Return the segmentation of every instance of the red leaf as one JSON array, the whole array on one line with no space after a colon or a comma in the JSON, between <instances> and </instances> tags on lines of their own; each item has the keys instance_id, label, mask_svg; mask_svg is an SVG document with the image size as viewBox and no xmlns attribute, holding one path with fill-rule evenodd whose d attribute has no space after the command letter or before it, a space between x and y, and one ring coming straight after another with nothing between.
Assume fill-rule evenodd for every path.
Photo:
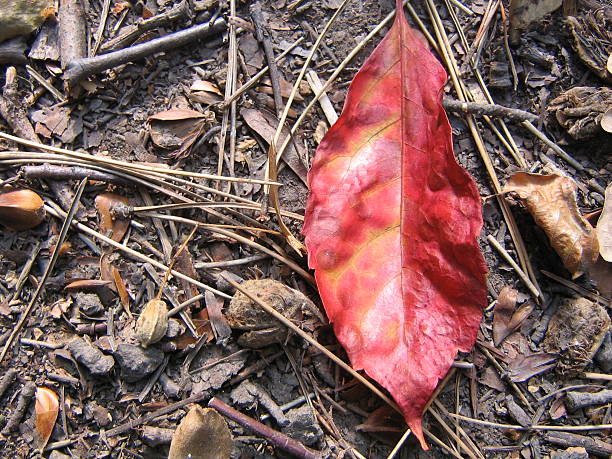
<instances>
[{"instance_id":1,"label":"red leaf","mask_svg":"<svg viewBox=\"0 0 612 459\"><path fill-rule=\"evenodd\" d=\"M355 77L350 88L342 115L320 144L309 175L310 195L307 206L303 233L309 253L309 265L316 270L317 285L329 318L354 367L365 371L388 390L398 403L409 425L424 447L421 419L424 408L440 379L445 376L458 350L467 352L474 344L486 299L485 264L476 242L482 223L480 198L476 186L467 172L458 165L453 155L450 126L440 101L446 73L415 32L408 25L398 0L398 15L392 28Z\"/></svg>"}]
</instances>

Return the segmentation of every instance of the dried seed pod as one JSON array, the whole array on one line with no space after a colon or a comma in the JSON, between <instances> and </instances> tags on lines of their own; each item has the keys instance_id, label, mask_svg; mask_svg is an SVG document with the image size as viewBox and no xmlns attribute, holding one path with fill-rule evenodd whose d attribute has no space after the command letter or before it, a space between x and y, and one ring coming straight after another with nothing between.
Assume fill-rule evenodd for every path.
<instances>
[{"instance_id":1,"label":"dried seed pod","mask_svg":"<svg viewBox=\"0 0 612 459\"><path fill-rule=\"evenodd\" d=\"M23 190L17 190L5 193L0 195L0 223L12 230L26 230L34 227L41 223L45 216L44 203L41 197L36 193L30 190L25 189Z\"/></svg>"},{"instance_id":2,"label":"dried seed pod","mask_svg":"<svg viewBox=\"0 0 612 459\"><path fill-rule=\"evenodd\" d=\"M145 347L159 341L165 336L168 326L168 319L167 315L168 311L166 304L163 300L157 299L153 299L146 304L139 317L136 323L135 335L137 340Z\"/></svg>"}]
</instances>

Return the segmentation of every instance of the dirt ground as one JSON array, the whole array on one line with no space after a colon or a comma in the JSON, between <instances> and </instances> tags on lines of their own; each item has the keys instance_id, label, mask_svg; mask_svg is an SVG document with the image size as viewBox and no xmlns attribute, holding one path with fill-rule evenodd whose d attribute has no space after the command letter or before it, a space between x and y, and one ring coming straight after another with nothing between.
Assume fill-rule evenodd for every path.
<instances>
[{"instance_id":1,"label":"dirt ground","mask_svg":"<svg viewBox=\"0 0 612 459\"><path fill-rule=\"evenodd\" d=\"M267 196L260 182L218 182L209 178L184 176L181 183L145 170L128 173L121 164L55 161L49 156L20 156L17 152L43 152L2 137L0 141L0 191L28 188L67 212L83 178L89 175L74 218L99 234L72 228L59 248L63 220L48 212L40 226L16 231L3 227L0 236L0 344L8 350L0 365L0 449L3 457L167 457L173 433L190 408L217 398L327 457L387 458L406 429L404 421L362 384L244 298L236 298L230 281L274 279L284 285L260 282L255 289L320 343L347 360L326 319L304 257L298 257L283 238L272 206L261 210ZM264 180L268 150L282 109L314 42L342 2L338 0L265 0L237 3L235 16L225 0L74 1L85 9L82 18L74 8L25 35L0 45L2 96L0 131L65 149L156 168L217 175L221 143L221 175ZM481 156L465 115L448 109L457 161L475 178L483 203L484 224L479 243L488 266L488 303L473 352L459 355L424 420L431 450L423 452L411 434L395 457L579 458L612 456L612 346L609 317L612 279L610 264L602 260L589 272L573 280L550 240L516 195L500 197ZM470 64L472 60L495 104L535 114L533 126L553 141L544 142L518 120L475 115L475 128L490 159L490 169L503 186L516 171L564 175L576 182L578 210L595 226L612 173L611 134L601 128L603 113L612 107L611 75L604 65L612 50L612 6L595 0L571 2L525 26L507 25L508 2L477 0L435 2L465 85L479 104L487 101ZM227 27L189 44L109 67L67 85L66 73L78 58L105 53L105 45L132 25L171 11L181 13L123 45L122 49L220 18L234 27L237 53L233 67L232 35ZM330 125L329 115L317 103L293 135L278 172L280 204L290 231L300 235L307 196L306 173L322 137ZM395 8L391 0L350 1L327 32L309 67L324 84L347 55ZM232 435L231 458L285 456L271 440L226 417ZM351 79L390 27L390 22L357 53L326 92L330 111L340 115ZM283 106L277 107L268 72L232 104L222 105L234 67L236 90L267 65L266 44L276 57L303 37L278 65L277 77ZM46 446L39 440L32 385L51 389L59 397L59 415ZM505 202L518 229L541 296L537 298L487 236L518 262L521 257L500 202ZM306 80L299 87L283 132L288 132L314 95ZM436 37L425 1L412 1L411 5L427 30ZM84 38L85 55L72 52L59 22L71 23L67 36ZM183 305L170 317L143 310L154 298L165 300L164 311ZM149 207L186 201L210 201L206 207ZM259 42L252 18L259 7L265 38ZM201 284L165 275L168 264ZM98 237L101 232L126 245L131 253ZM458 97L450 80L443 96L452 101ZM207 224L193 234L186 218ZM0 224L13 222L0 208ZM7 51L8 42L19 50L19 58ZM17 68L12 92L9 67ZM47 279L42 280L48 263L55 263ZM565 426L559 431L535 426ZM106 22L97 40L101 18Z\"/></svg>"}]
</instances>

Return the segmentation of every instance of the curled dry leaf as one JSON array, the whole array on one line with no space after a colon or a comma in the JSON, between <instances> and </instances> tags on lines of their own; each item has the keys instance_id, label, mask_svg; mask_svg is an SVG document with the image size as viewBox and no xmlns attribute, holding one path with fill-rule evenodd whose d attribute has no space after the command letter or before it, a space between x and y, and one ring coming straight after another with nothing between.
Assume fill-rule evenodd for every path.
<instances>
[{"instance_id":1,"label":"curled dry leaf","mask_svg":"<svg viewBox=\"0 0 612 459\"><path fill-rule=\"evenodd\" d=\"M605 193L605 200L603 209L598 221L596 229L598 238L600 255L606 262L612 262L612 183L607 186Z\"/></svg>"},{"instance_id":2,"label":"curled dry leaf","mask_svg":"<svg viewBox=\"0 0 612 459\"><path fill-rule=\"evenodd\" d=\"M232 437L226 422L222 416L215 410L211 408L205 408L195 405L182 420L174 433L170 447L168 459L183 459L187 458L198 459L229 459L232 448Z\"/></svg>"},{"instance_id":3,"label":"curled dry leaf","mask_svg":"<svg viewBox=\"0 0 612 459\"><path fill-rule=\"evenodd\" d=\"M344 346L355 369L362 369L390 392L400 407L409 427L425 448L421 419L424 408L439 382L447 373L458 350L469 352L475 341L486 300L485 263L476 241L482 225L481 202L475 182L456 161L452 149L451 129L441 102L441 93L447 78L446 72L405 18L401 0L396 0L397 14L392 27L352 81L342 114L319 145L308 178L311 192L307 205L303 232L308 250L309 266L314 269L320 295L339 342Z\"/></svg>"},{"instance_id":4,"label":"curled dry leaf","mask_svg":"<svg viewBox=\"0 0 612 459\"><path fill-rule=\"evenodd\" d=\"M59 411L59 401L57 395L51 390L40 386L36 391L35 414L36 437L35 440L37 449L41 449L45 447L52 433Z\"/></svg>"},{"instance_id":5,"label":"curled dry leaf","mask_svg":"<svg viewBox=\"0 0 612 459\"><path fill-rule=\"evenodd\" d=\"M25 189L12 191L6 193L0 194L0 223L11 230L26 230L34 227L38 225L43 221L45 214L44 203L41 197L36 193L30 190Z\"/></svg>"},{"instance_id":6,"label":"curled dry leaf","mask_svg":"<svg viewBox=\"0 0 612 459\"><path fill-rule=\"evenodd\" d=\"M526 302L517 308L520 294L517 290L506 286L500 293L494 310L493 327L493 336L495 345L497 346L502 343L505 338L518 329L524 320L533 312L534 306L533 302Z\"/></svg>"},{"instance_id":7,"label":"curled dry leaf","mask_svg":"<svg viewBox=\"0 0 612 459\"><path fill-rule=\"evenodd\" d=\"M146 347L151 344L158 342L165 336L168 326L168 309L165 302L159 299L153 299L146 304L136 322L135 334L136 338L142 345Z\"/></svg>"},{"instance_id":8,"label":"curled dry leaf","mask_svg":"<svg viewBox=\"0 0 612 459\"><path fill-rule=\"evenodd\" d=\"M523 201L532 215L537 225L545 231L551 244L574 279L582 275L597 258L599 251L599 247L595 230L580 214L576 200L576 184L572 179L558 175L543 175L520 172L512 175L503 190L505 192L515 192Z\"/></svg>"},{"instance_id":9,"label":"curled dry leaf","mask_svg":"<svg viewBox=\"0 0 612 459\"><path fill-rule=\"evenodd\" d=\"M188 155L191 148L197 139L202 133L207 123L214 120L214 114L209 111L202 113L189 109L173 109L162 112L153 115L147 120L152 141L158 146L167 149L177 149L172 155L177 158L183 157Z\"/></svg>"},{"instance_id":10,"label":"curled dry leaf","mask_svg":"<svg viewBox=\"0 0 612 459\"><path fill-rule=\"evenodd\" d=\"M213 104L221 102L223 99L223 95L217 86L208 81L200 80L196 80L191 86L188 98L193 101L206 104Z\"/></svg>"},{"instance_id":11,"label":"curled dry leaf","mask_svg":"<svg viewBox=\"0 0 612 459\"><path fill-rule=\"evenodd\" d=\"M100 222L100 232L115 241L120 242L123 238L129 227L130 223L129 219L119 218L113 212L113 207L118 205L129 206L129 198L112 193L104 193L97 196L95 200L95 206L99 214Z\"/></svg>"}]
</instances>

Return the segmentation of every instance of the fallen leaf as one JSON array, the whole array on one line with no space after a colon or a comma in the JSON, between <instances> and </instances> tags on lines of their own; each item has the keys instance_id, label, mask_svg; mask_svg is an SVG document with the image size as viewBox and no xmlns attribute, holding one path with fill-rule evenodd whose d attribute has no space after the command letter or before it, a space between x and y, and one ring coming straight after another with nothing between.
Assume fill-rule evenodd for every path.
<instances>
[{"instance_id":1,"label":"fallen leaf","mask_svg":"<svg viewBox=\"0 0 612 459\"><path fill-rule=\"evenodd\" d=\"M247 124L252 129L269 144L273 138L277 128L278 122L277 118L273 115L267 112L254 109L242 109L240 113ZM285 150L282 158L298 177L306 184L307 182L307 169L305 162L307 155L303 145L298 142L291 142ZM289 130L283 127L282 134L282 139L289 135Z\"/></svg>"},{"instance_id":2,"label":"fallen leaf","mask_svg":"<svg viewBox=\"0 0 612 459\"><path fill-rule=\"evenodd\" d=\"M120 298L120 300L125 310L129 312L130 300L129 294L125 285L125 283L122 278L120 272L115 266L111 266L111 270L113 281Z\"/></svg>"},{"instance_id":3,"label":"fallen leaf","mask_svg":"<svg viewBox=\"0 0 612 459\"><path fill-rule=\"evenodd\" d=\"M450 125L441 104L441 92L448 76L416 32L409 27L399 0L394 25L354 78L348 93L343 113L319 145L308 178L311 192L307 205L303 232L308 250L309 267L314 268L320 295L337 337L346 350L355 369L362 369L390 392L400 407L409 426L426 449L421 423L422 413L439 380L446 375L458 350L468 352L474 344L486 301L485 264L476 240L482 226L481 203L477 188L467 172L458 165L453 155Z\"/></svg>"},{"instance_id":4,"label":"fallen leaf","mask_svg":"<svg viewBox=\"0 0 612 459\"><path fill-rule=\"evenodd\" d=\"M220 103L223 99L223 95L217 86L210 82L202 80L196 80L190 87L190 92L188 96L190 100L202 103L209 104Z\"/></svg>"},{"instance_id":5,"label":"fallen leaf","mask_svg":"<svg viewBox=\"0 0 612 459\"><path fill-rule=\"evenodd\" d=\"M109 286L113 281L100 280L96 279L84 279L80 280L72 281L64 287L64 290L94 290L101 287Z\"/></svg>"},{"instance_id":6,"label":"fallen leaf","mask_svg":"<svg viewBox=\"0 0 612 459\"><path fill-rule=\"evenodd\" d=\"M57 419L59 411L59 401L57 396L51 389L40 387L36 390L35 413L36 436L35 441L37 449L43 449L46 445L51 435Z\"/></svg>"},{"instance_id":7,"label":"fallen leaf","mask_svg":"<svg viewBox=\"0 0 612 459\"><path fill-rule=\"evenodd\" d=\"M0 224L14 231L25 230L33 228L41 223L45 217L44 202L38 194L28 189L16 190L0 194Z\"/></svg>"},{"instance_id":8,"label":"fallen leaf","mask_svg":"<svg viewBox=\"0 0 612 459\"><path fill-rule=\"evenodd\" d=\"M549 409L549 415L552 420L557 420L566 415L567 411L565 406L563 397L560 396L554 400L551 405Z\"/></svg>"},{"instance_id":9,"label":"fallen leaf","mask_svg":"<svg viewBox=\"0 0 612 459\"><path fill-rule=\"evenodd\" d=\"M556 366L557 354L549 353L538 353L525 356L519 356L511 361L508 367L507 372L508 379L513 382L524 382L532 377L545 372L555 367Z\"/></svg>"},{"instance_id":10,"label":"fallen leaf","mask_svg":"<svg viewBox=\"0 0 612 459\"><path fill-rule=\"evenodd\" d=\"M520 172L512 175L503 190L504 193L515 192L524 202L535 221L546 233L551 244L574 279L582 275L597 258L599 251L596 233L591 225L581 216L576 201L576 184L572 179L558 175L543 175Z\"/></svg>"},{"instance_id":11,"label":"fallen leaf","mask_svg":"<svg viewBox=\"0 0 612 459\"><path fill-rule=\"evenodd\" d=\"M172 109L149 116L148 123L152 141L158 146L167 149L176 149L172 156L176 158L186 157L189 153L191 148L197 139L202 134L207 122L214 121L214 114L211 112L202 113L188 109Z\"/></svg>"},{"instance_id":12,"label":"fallen leaf","mask_svg":"<svg viewBox=\"0 0 612 459\"><path fill-rule=\"evenodd\" d=\"M98 212L100 220L100 232L117 242L121 242L129 227L131 221L127 218L122 218L116 217L113 208L119 206L129 206L129 198L112 193L104 193L99 195L95 199L95 206Z\"/></svg>"},{"instance_id":13,"label":"fallen leaf","mask_svg":"<svg viewBox=\"0 0 612 459\"><path fill-rule=\"evenodd\" d=\"M231 433L224 418L215 410L211 408L204 408L194 405L182 420L174 433L170 447L168 459L183 459L187 458L198 459L229 459L233 443Z\"/></svg>"},{"instance_id":14,"label":"fallen leaf","mask_svg":"<svg viewBox=\"0 0 612 459\"><path fill-rule=\"evenodd\" d=\"M517 309L517 303L519 299L519 292L510 287L504 287L500 293L494 310L493 325L493 336L495 345L498 346L512 333L517 330L525 319L533 312L534 306L533 302L526 302Z\"/></svg>"},{"instance_id":15,"label":"fallen leaf","mask_svg":"<svg viewBox=\"0 0 612 459\"><path fill-rule=\"evenodd\" d=\"M599 249L601 257L608 262L612 262L612 183L607 186L605 193L605 200L602 212L597 223L596 229L599 245Z\"/></svg>"},{"instance_id":16,"label":"fallen leaf","mask_svg":"<svg viewBox=\"0 0 612 459\"><path fill-rule=\"evenodd\" d=\"M483 375L477 380L481 383L496 390L504 394L507 390L503 382L499 376L496 370L490 366L487 366L484 370Z\"/></svg>"}]
</instances>

